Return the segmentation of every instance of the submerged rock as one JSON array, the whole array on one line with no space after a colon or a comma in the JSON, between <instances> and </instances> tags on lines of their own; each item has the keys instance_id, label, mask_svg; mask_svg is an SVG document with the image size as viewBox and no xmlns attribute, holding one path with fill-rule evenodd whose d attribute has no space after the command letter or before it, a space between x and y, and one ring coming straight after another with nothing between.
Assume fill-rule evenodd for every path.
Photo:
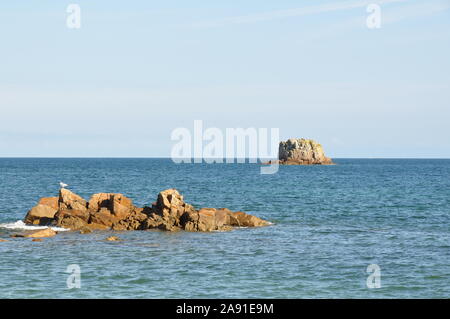
<instances>
[{"instance_id":1,"label":"submerged rock","mask_svg":"<svg viewBox=\"0 0 450 319\"><path fill-rule=\"evenodd\" d=\"M83 227L80 229L79 230L80 234L87 234L92 232L92 229L86 226L84 227Z\"/></svg>"},{"instance_id":2,"label":"submerged rock","mask_svg":"<svg viewBox=\"0 0 450 319\"><path fill-rule=\"evenodd\" d=\"M44 229L31 232L32 233L21 233L11 234L10 237L15 238L37 238L52 237L56 235L58 233L52 229L50 227L45 229Z\"/></svg>"},{"instance_id":3,"label":"submerged rock","mask_svg":"<svg viewBox=\"0 0 450 319\"><path fill-rule=\"evenodd\" d=\"M33 232L34 233L24 235L24 237L31 238L36 238L51 237L55 236L57 233L53 230L51 228L47 228L47 229L40 230Z\"/></svg>"},{"instance_id":4,"label":"submerged rock","mask_svg":"<svg viewBox=\"0 0 450 319\"><path fill-rule=\"evenodd\" d=\"M312 140L306 139L300 138L302 139L290 139L284 142L280 142L279 147L278 161L270 161L269 164L276 163L287 165L330 165L334 164L330 158L326 157L323 150L322 145Z\"/></svg>"},{"instance_id":5,"label":"submerged rock","mask_svg":"<svg viewBox=\"0 0 450 319\"><path fill-rule=\"evenodd\" d=\"M122 194L108 193L102 193L94 194L88 202L76 194L64 188L60 190L59 197L55 197L50 200L41 200L38 205L30 210L25 218L27 224L53 225L74 230L78 230L82 233L87 233L93 230L140 230L157 229L165 231L178 231L182 230L196 232L205 232L221 230L229 230L235 227L257 227L269 225L267 221L243 212L233 212L225 208L218 209L212 208L204 208L197 210L191 205L184 202L183 196L175 189L169 189L159 193L156 202L151 205L142 208L134 206L132 200Z\"/></svg>"}]
</instances>

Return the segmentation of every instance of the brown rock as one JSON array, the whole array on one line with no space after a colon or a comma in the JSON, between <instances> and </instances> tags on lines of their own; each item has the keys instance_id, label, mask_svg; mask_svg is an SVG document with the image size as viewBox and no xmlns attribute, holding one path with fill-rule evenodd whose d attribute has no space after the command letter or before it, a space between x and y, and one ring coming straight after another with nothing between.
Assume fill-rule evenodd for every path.
<instances>
[{"instance_id":1,"label":"brown rock","mask_svg":"<svg viewBox=\"0 0 450 319\"><path fill-rule=\"evenodd\" d=\"M174 223L177 221L164 218L158 215L154 215L146 220L144 222L142 225L143 229L157 229L165 231L177 231L181 230L181 227Z\"/></svg>"},{"instance_id":2,"label":"brown rock","mask_svg":"<svg viewBox=\"0 0 450 319\"><path fill-rule=\"evenodd\" d=\"M108 209L112 214L121 219L125 218L128 215L136 208L133 205L132 200L128 198L122 194L106 193L99 193L93 195L89 201L88 209L91 213L100 211L103 207L104 208Z\"/></svg>"},{"instance_id":3,"label":"brown rock","mask_svg":"<svg viewBox=\"0 0 450 319\"><path fill-rule=\"evenodd\" d=\"M109 236L111 237L107 237L106 240L109 241L120 241L121 239L119 237L115 236Z\"/></svg>"},{"instance_id":4,"label":"brown rock","mask_svg":"<svg viewBox=\"0 0 450 319\"><path fill-rule=\"evenodd\" d=\"M35 238L31 240L34 242L41 242L44 240L41 238Z\"/></svg>"},{"instance_id":5,"label":"brown rock","mask_svg":"<svg viewBox=\"0 0 450 319\"><path fill-rule=\"evenodd\" d=\"M110 202L111 196L114 194L108 193L98 193L93 195L90 199L88 204L88 208L90 212L98 212L101 208L105 208L109 209L111 205Z\"/></svg>"},{"instance_id":6,"label":"brown rock","mask_svg":"<svg viewBox=\"0 0 450 319\"><path fill-rule=\"evenodd\" d=\"M56 235L57 233L53 230L51 228L47 228L47 229L40 230L33 232L34 233L24 235L24 237L31 238L37 238L48 237L52 237Z\"/></svg>"},{"instance_id":7,"label":"brown rock","mask_svg":"<svg viewBox=\"0 0 450 319\"><path fill-rule=\"evenodd\" d=\"M92 196L89 202L88 209L90 213L90 223L94 223L107 226L116 230L137 229L141 226L136 220L137 219L129 216L138 209L132 205L132 200L121 194L105 193L99 193ZM147 216L145 218L141 218L141 220L145 219ZM133 224L131 226L127 223Z\"/></svg>"},{"instance_id":8,"label":"brown rock","mask_svg":"<svg viewBox=\"0 0 450 319\"><path fill-rule=\"evenodd\" d=\"M135 207L133 205L132 200L128 198L121 194L113 194L111 200L112 205L111 210L112 214L114 214L117 218L122 219L126 218L126 217L132 213Z\"/></svg>"},{"instance_id":9,"label":"brown rock","mask_svg":"<svg viewBox=\"0 0 450 319\"><path fill-rule=\"evenodd\" d=\"M267 221L261 219L255 216L247 214L243 212L234 212L236 213L231 213L234 218L232 222L232 226L249 227L258 227L270 225Z\"/></svg>"},{"instance_id":10,"label":"brown rock","mask_svg":"<svg viewBox=\"0 0 450 319\"><path fill-rule=\"evenodd\" d=\"M144 209L142 208L136 208L124 219L120 220L112 225L112 229L115 230L139 230L143 228L142 225L147 218L148 218L147 214L144 213Z\"/></svg>"},{"instance_id":11,"label":"brown rock","mask_svg":"<svg viewBox=\"0 0 450 319\"><path fill-rule=\"evenodd\" d=\"M8 240L2 239L0 239L0 242L8 242Z\"/></svg>"},{"instance_id":12,"label":"brown rock","mask_svg":"<svg viewBox=\"0 0 450 319\"><path fill-rule=\"evenodd\" d=\"M90 216L87 210L65 209L60 209L55 215L55 219L54 224L59 227L67 228L73 230L77 230L82 228L86 226L89 221Z\"/></svg>"},{"instance_id":13,"label":"brown rock","mask_svg":"<svg viewBox=\"0 0 450 319\"><path fill-rule=\"evenodd\" d=\"M220 228L224 226L230 226L231 224L230 225L231 219L230 221L230 216L232 213L231 211L225 208L220 209L216 210L215 215L215 222L218 228Z\"/></svg>"},{"instance_id":14,"label":"brown rock","mask_svg":"<svg viewBox=\"0 0 450 319\"><path fill-rule=\"evenodd\" d=\"M24 220L25 224L31 224L40 225L49 224L53 219L57 211L57 209L53 208L53 207L41 204L38 204L38 205L32 208L27 214Z\"/></svg>"},{"instance_id":15,"label":"brown rock","mask_svg":"<svg viewBox=\"0 0 450 319\"><path fill-rule=\"evenodd\" d=\"M66 209L60 209L56 215L55 216L56 220L57 219L62 216L67 216L76 217L87 223L89 222L90 214L86 210Z\"/></svg>"},{"instance_id":16,"label":"brown rock","mask_svg":"<svg viewBox=\"0 0 450 319\"><path fill-rule=\"evenodd\" d=\"M142 229L155 229L159 228L159 225L163 223L163 220L161 216L154 214L152 216L143 221L142 225Z\"/></svg>"},{"instance_id":17,"label":"brown rock","mask_svg":"<svg viewBox=\"0 0 450 319\"><path fill-rule=\"evenodd\" d=\"M176 189L169 189L159 193L156 203L152 206L149 218L143 223L143 228L155 228L167 231L177 231L183 228L181 224L182 217L186 211L191 209L191 206L185 203L182 197Z\"/></svg>"},{"instance_id":18,"label":"brown rock","mask_svg":"<svg viewBox=\"0 0 450 319\"><path fill-rule=\"evenodd\" d=\"M87 210L87 203L83 198L67 189L63 188L61 190L60 188L59 199L59 209L74 210L83 211Z\"/></svg>"},{"instance_id":19,"label":"brown rock","mask_svg":"<svg viewBox=\"0 0 450 319\"><path fill-rule=\"evenodd\" d=\"M203 208L198 211L192 210L185 213L182 217L182 223L184 230L189 231L196 231L207 232L216 230L220 230L226 226L227 217L227 213L223 210L219 210L212 208Z\"/></svg>"},{"instance_id":20,"label":"brown rock","mask_svg":"<svg viewBox=\"0 0 450 319\"><path fill-rule=\"evenodd\" d=\"M53 208L57 210L59 208L58 201L58 197L43 197L45 198L41 198L38 204L48 206Z\"/></svg>"},{"instance_id":21,"label":"brown rock","mask_svg":"<svg viewBox=\"0 0 450 319\"><path fill-rule=\"evenodd\" d=\"M86 222L76 217L68 215L66 215L57 220L56 226L66 228L72 230L76 230L81 229L86 226Z\"/></svg>"},{"instance_id":22,"label":"brown rock","mask_svg":"<svg viewBox=\"0 0 450 319\"><path fill-rule=\"evenodd\" d=\"M99 212L93 213L90 214L90 218L89 223L93 223L103 225L110 227L115 223L119 221L119 219L111 213L111 211L106 208L101 208Z\"/></svg>"},{"instance_id":23,"label":"brown rock","mask_svg":"<svg viewBox=\"0 0 450 319\"><path fill-rule=\"evenodd\" d=\"M156 204L153 207L158 214L164 217L169 217L179 219L183 214L185 210L185 205L183 198L176 189L169 189L159 193Z\"/></svg>"},{"instance_id":24,"label":"brown rock","mask_svg":"<svg viewBox=\"0 0 450 319\"><path fill-rule=\"evenodd\" d=\"M198 211L198 218L197 231L207 232L215 230L219 229L216 223L216 209L212 208L203 208Z\"/></svg>"},{"instance_id":25,"label":"brown rock","mask_svg":"<svg viewBox=\"0 0 450 319\"><path fill-rule=\"evenodd\" d=\"M192 232L198 231L199 213L194 208L186 210L182 217L181 216L180 221L184 228L184 230Z\"/></svg>"}]
</instances>

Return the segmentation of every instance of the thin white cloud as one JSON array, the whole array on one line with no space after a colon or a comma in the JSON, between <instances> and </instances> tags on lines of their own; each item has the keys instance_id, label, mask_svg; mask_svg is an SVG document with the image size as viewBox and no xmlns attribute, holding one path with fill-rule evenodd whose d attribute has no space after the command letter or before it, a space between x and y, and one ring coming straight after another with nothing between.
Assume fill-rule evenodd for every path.
<instances>
[{"instance_id":1,"label":"thin white cloud","mask_svg":"<svg viewBox=\"0 0 450 319\"><path fill-rule=\"evenodd\" d=\"M335 2L327 4L282 10L273 11L246 15L226 18L219 20L196 24L195 27L216 27L235 24L247 24L278 19L301 16L311 15L336 11L346 10L364 7L372 3L376 3L380 5L391 3L405 2L408 0L369 0L363 1L353 1Z\"/></svg>"},{"instance_id":2,"label":"thin white cloud","mask_svg":"<svg viewBox=\"0 0 450 319\"><path fill-rule=\"evenodd\" d=\"M408 4L386 8L382 7L381 12L381 27L388 25L404 22L404 20L408 20L426 17L446 11L450 9L450 0L431 0L426 2L413 3L409 2ZM326 25L319 29L317 28L313 31L303 35L303 40L316 40L323 37L333 36L337 33L343 33L349 30L357 28L362 29L367 29L366 20L367 16L363 13L362 14L350 19L342 21L335 21L334 23ZM434 33L436 35L435 30Z\"/></svg>"},{"instance_id":3,"label":"thin white cloud","mask_svg":"<svg viewBox=\"0 0 450 319\"><path fill-rule=\"evenodd\" d=\"M431 1L416 3L409 3L404 5L386 8L382 7L381 14L381 28L408 20L428 17L437 14L450 10L450 0L429 0ZM334 36L338 33L344 34L346 31L357 29L367 29L366 22L366 16L363 12L361 15L344 21L336 21L331 24L324 25L322 28L317 28L312 32L305 32L302 36L303 41L317 40L321 38ZM417 39L418 34L417 32L412 35ZM434 36L439 34L433 31Z\"/></svg>"},{"instance_id":4,"label":"thin white cloud","mask_svg":"<svg viewBox=\"0 0 450 319\"><path fill-rule=\"evenodd\" d=\"M389 24L398 22L405 19L410 19L415 18L424 17L442 12L450 9L450 1L446 0L439 0L437 1L428 1L401 7L393 9L387 10L382 14L382 24Z\"/></svg>"}]
</instances>

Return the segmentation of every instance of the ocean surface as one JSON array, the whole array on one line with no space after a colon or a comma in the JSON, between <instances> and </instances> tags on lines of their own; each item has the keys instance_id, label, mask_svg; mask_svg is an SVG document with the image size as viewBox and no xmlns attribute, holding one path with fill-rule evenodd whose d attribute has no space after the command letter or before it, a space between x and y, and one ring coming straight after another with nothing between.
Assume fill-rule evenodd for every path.
<instances>
[{"instance_id":1,"label":"ocean surface","mask_svg":"<svg viewBox=\"0 0 450 319\"><path fill-rule=\"evenodd\" d=\"M261 176L259 164L175 164L169 159L0 159L0 239L9 240L0 244L0 298L298 298L450 298L450 160L388 159L336 159L336 166L281 166L277 174ZM40 197L57 196L60 181L70 184L69 189L88 199L91 194L99 192L120 192L131 198L137 206L148 205L155 201L158 192L168 188L177 188L184 196L186 201L197 207L225 207L236 211L241 210L271 221L273 225L262 228L245 228L227 232L200 233L147 231L78 233L65 231L40 243L27 238L10 238L11 234L25 231L19 222ZM67 289L68 265L79 264L81 288ZM367 288L367 266L377 264L380 270L380 288ZM124 239L118 242L104 241L111 233Z\"/></svg>"}]
</instances>

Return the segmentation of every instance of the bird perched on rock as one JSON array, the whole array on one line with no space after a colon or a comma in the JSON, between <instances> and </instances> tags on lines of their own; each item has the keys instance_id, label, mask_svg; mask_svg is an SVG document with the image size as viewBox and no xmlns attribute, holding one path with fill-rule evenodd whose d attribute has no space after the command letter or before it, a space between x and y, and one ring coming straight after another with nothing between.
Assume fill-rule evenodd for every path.
<instances>
[{"instance_id":1,"label":"bird perched on rock","mask_svg":"<svg viewBox=\"0 0 450 319\"><path fill-rule=\"evenodd\" d=\"M61 188L64 188L70 186L62 182L59 183L59 184Z\"/></svg>"}]
</instances>

